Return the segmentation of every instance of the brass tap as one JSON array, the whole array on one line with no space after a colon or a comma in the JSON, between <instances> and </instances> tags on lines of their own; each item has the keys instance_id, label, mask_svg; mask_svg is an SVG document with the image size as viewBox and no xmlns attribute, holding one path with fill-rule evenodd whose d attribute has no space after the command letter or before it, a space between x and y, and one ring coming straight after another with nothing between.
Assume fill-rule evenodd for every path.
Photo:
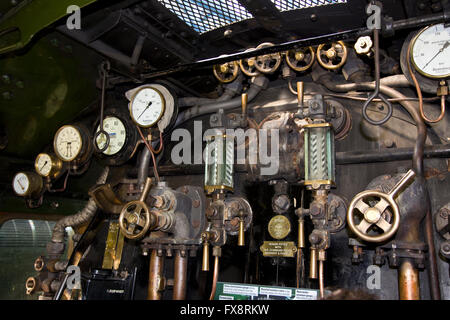
<instances>
[{"instance_id":1,"label":"brass tap","mask_svg":"<svg viewBox=\"0 0 450 320\"><path fill-rule=\"evenodd\" d=\"M310 273L309 277L312 279L317 279L318 277L318 265L317 267L318 252L317 248L315 248L311 247L310 262Z\"/></svg>"},{"instance_id":2,"label":"brass tap","mask_svg":"<svg viewBox=\"0 0 450 320\"><path fill-rule=\"evenodd\" d=\"M298 81L297 84L297 91L298 105L299 107L303 107L304 101L304 83L302 81Z\"/></svg>"},{"instance_id":3,"label":"brass tap","mask_svg":"<svg viewBox=\"0 0 450 320\"><path fill-rule=\"evenodd\" d=\"M245 228L244 212L245 211L241 210L239 212L239 227L238 242L238 246L245 246L245 233L244 226Z\"/></svg>"},{"instance_id":4,"label":"brass tap","mask_svg":"<svg viewBox=\"0 0 450 320\"><path fill-rule=\"evenodd\" d=\"M209 259L210 261L209 252L209 243L210 233L208 232L203 232L201 235L203 246L202 268L202 271L209 271Z\"/></svg>"}]
</instances>

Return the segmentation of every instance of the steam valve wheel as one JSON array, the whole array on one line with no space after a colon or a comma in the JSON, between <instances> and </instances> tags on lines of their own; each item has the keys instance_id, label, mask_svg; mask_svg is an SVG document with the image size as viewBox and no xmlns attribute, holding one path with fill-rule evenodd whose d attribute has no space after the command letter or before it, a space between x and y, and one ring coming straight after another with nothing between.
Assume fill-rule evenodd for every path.
<instances>
[{"instance_id":1,"label":"steam valve wheel","mask_svg":"<svg viewBox=\"0 0 450 320\"><path fill-rule=\"evenodd\" d=\"M149 209L146 204L142 201L131 201L124 206L120 214L119 219L119 225L121 230L125 237L132 239L137 239L141 238L146 234L150 227L151 217Z\"/></svg>"},{"instance_id":2,"label":"steam valve wheel","mask_svg":"<svg viewBox=\"0 0 450 320\"><path fill-rule=\"evenodd\" d=\"M322 44L318 46L317 51L317 58L320 65L325 68L330 70L334 70L338 69L344 65L347 59L348 52L346 47L343 41L337 41L339 42L334 42L330 44Z\"/></svg>"},{"instance_id":3,"label":"steam valve wheel","mask_svg":"<svg viewBox=\"0 0 450 320\"><path fill-rule=\"evenodd\" d=\"M297 50L292 50L286 51L285 56L287 64L295 71L302 72L307 70L313 65L315 57L315 50L311 47L306 48L302 48Z\"/></svg>"},{"instance_id":4,"label":"steam valve wheel","mask_svg":"<svg viewBox=\"0 0 450 320\"><path fill-rule=\"evenodd\" d=\"M222 64L214 65L213 67L213 71L214 75L217 79L218 80L223 83L229 83L233 81L237 78L239 70L239 66L237 61L233 61L231 62L227 62Z\"/></svg>"},{"instance_id":5,"label":"steam valve wheel","mask_svg":"<svg viewBox=\"0 0 450 320\"><path fill-rule=\"evenodd\" d=\"M262 73L269 74L274 73L279 67L281 63L282 58L280 53L274 53L270 54L267 54L259 56L256 57L256 63L255 65L256 69ZM260 49L273 46L273 44L271 43L263 43L259 45L256 49Z\"/></svg>"},{"instance_id":6,"label":"steam valve wheel","mask_svg":"<svg viewBox=\"0 0 450 320\"><path fill-rule=\"evenodd\" d=\"M250 77L254 77L259 75L260 73L256 68L256 57L252 57L245 59L241 59L239 62L239 66L242 72L246 75ZM247 52L255 50L254 48L250 48L244 52Z\"/></svg>"},{"instance_id":7,"label":"steam valve wheel","mask_svg":"<svg viewBox=\"0 0 450 320\"><path fill-rule=\"evenodd\" d=\"M350 229L360 238L369 242L382 242L387 240L393 236L399 228L400 218L400 211L394 199L395 196L406 183L415 176L414 171L410 170L395 186L388 194L374 190L366 190L356 195L350 203L347 214L347 219ZM370 235L369 231L374 224L384 232L378 235ZM389 206L393 212L392 222L387 222L385 211ZM364 201L372 197L376 197L380 199L374 206L371 206ZM356 225L354 214L357 210L363 217L360 223Z\"/></svg>"}]
</instances>

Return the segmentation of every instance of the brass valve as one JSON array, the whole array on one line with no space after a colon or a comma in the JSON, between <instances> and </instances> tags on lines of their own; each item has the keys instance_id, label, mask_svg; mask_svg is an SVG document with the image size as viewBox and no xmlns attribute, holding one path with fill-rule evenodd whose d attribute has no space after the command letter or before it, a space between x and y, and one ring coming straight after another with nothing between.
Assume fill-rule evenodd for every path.
<instances>
[{"instance_id":1,"label":"brass valve","mask_svg":"<svg viewBox=\"0 0 450 320\"><path fill-rule=\"evenodd\" d=\"M245 118L247 115L247 109L248 97L247 93L243 93L241 96L242 112L242 114Z\"/></svg>"},{"instance_id":2,"label":"brass valve","mask_svg":"<svg viewBox=\"0 0 450 320\"><path fill-rule=\"evenodd\" d=\"M239 225L238 242L238 246L245 246L245 221L246 213L243 209L239 210Z\"/></svg>"},{"instance_id":3,"label":"brass valve","mask_svg":"<svg viewBox=\"0 0 450 320\"><path fill-rule=\"evenodd\" d=\"M201 237L203 245L203 249L202 266L202 271L209 271L209 262L210 258L209 251L210 241L214 239L214 234L208 231L206 231L201 234Z\"/></svg>"}]
</instances>

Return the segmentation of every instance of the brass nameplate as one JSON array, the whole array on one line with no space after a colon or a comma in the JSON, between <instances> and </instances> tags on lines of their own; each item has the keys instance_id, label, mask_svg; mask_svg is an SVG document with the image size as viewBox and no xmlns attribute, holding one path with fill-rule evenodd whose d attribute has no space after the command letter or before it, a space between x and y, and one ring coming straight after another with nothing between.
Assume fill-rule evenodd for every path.
<instances>
[{"instance_id":1,"label":"brass nameplate","mask_svg":"<svg viewBox=\"0 0 450 320\"><path fill-rule=\"evenodd\" d=\"M297 250L297 248L294 242L284 241L264 241L263 245L260 246L260 250L262 251L264 257L294 257Z\"/></svg>"}]
</instances>

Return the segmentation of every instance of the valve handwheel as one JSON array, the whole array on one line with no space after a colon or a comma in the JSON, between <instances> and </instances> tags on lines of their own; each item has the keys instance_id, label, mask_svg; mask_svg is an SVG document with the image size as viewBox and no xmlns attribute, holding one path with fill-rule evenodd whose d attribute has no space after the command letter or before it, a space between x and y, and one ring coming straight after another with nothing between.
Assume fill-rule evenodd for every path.
<instances>
[{"instance_id":1,"label":"valve handwheel","mask_svg":"<svg viewBox=\"0 0 450 320\"><path fill-rule=\"evenodd\" d=\"M309 69L313 64L315 60L315 50L311 47L306 48L302 48L297 50L293 49L293 50L286 51L285 56L286 61L289 66L294 70L299 72L303 72Z\"/></svg>"},{"instance_id":2,"label":"valve handwheel","mask_svg":"<svg viewBox=\"0 0 450 320\"><path fill-rule=\"evenodd\" d=\"M144 236L148 230L150 226L150 214L149 209L145 203L140 201L131 201L124 206L119 217L119 225L121 229L124 236L130 239L136 239L140 238Z\"/></svg>"},{"instance_id":3,"label":"valve handwheel","mask_svg":"<svg viewBox=\"0 0 450 320\"><path fill-rule=\"evenodd\" d=\"M220 82L225 83L229 83L233 81L237 78L239 70L239 66L237 61L233 61L231 62L227 62L222 64L214 65L213 68L213 72L215 76Z\"/></svg>"},{"instance_id":4,"label":"valve handwheel","mask_svg":"<svg viewBox=\"0 0 450 320\"><path fill-rule=\"evenodd\" d=\"M154 223L154 218L145 202L147 196L151 186L151 179L147 178L143 191L139 200L131 201L124 205L121 211L119 218L119 226L124 236L130 239L138 239L143 237Z\"/></svg>"},{"instance_id":5,"label":"valve handwheel","mask_svg":"<svg viewBox=\"0 0 450 320\"><path fill-rule=\"evenodd\" d=\"M369 190L361 192L354 197L349 206L347 214L347 219L350 229L360 238L369 242L382 242L387 240L393 236L399 228L400 220L400 212L394 198L403 186L409 182L415 175L414 170L409 170L405 176L400 180L388 194L374 190ZM393 216L393 220L391 223L386 220L384 216L384 212L389 206L392 210ZM384 232L379 235L370 235L369 230L374 224ZM381 199L373 206L369 206L366 202L362 201L370 197L377 197ZM354 219L354 215L355 209L364 216L360 223L356 225Z\"/></svg>"},{"instance_id":6,"label":"valve handwheel","mask_svg":"<svg viewBox=\"0 0 450 320\"><path fill-rule=\"evenodd\" d=\"M347 59L348 52L345 44L343 41L340 41L329 44L322 44L318 46L316 56L317 54L317 59L320 65L325 68L330 70L334 70L338 69L344 65Z\"/></svg>"},{"instance_id":7,"label":"valve handwheel","mask_svg":"<svg viewBox=\"0 0 450 320\"><path fill-rule=\"evenodd\" d=\"M278 68L280 65L282 60L281 55L280 53L271 53L273 54L268 54L257 56L255 61L255 65L256 69L262 73L266 74L270 74L275 72ZM273 46L275 45L271 43L262 43L256 47L256 49L260 49Z\"/></svg>"}]
</instances>

